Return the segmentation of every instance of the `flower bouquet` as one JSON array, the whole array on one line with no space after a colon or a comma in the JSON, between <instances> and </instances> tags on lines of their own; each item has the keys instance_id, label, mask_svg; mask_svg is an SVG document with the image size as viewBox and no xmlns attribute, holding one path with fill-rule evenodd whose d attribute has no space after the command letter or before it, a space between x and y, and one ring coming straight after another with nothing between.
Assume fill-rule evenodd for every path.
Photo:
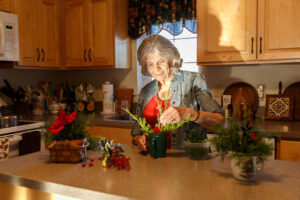
<instances>
[{"instance_id":1,"label":"flower bouquet","mask_svg":"<svg viewBox=\"0 0 300 200\"><path fill-rule=\"evenodd\" d=\"M83 120L77 113L76 111L71 113L72 114L67 114L62 108L59 112L59 117L51 124L47 123L43 128L43 132L45 137L46 148L50 151L50 161L55 162L79 162L84 158L86 149L89 144L86 139L88 135L85 129L86 125L88 125L90 120L93 116L92 114L87 120Z\"/></svg>"},{"instance_id":2,"label":"flower bouquet","mask_svg":"<svg viewBox=\"0 0 300 200\"><path fill-rule=\"evenodd\" d=\"M145 118L141 117L137 117L137 116L132 114L128 109L128 108L125 109L121 108L125 111L139 124L141 128L140 130L144 133L149 133L149 145L151 154L153 158L164 157L165 157L167 146L167 134L176 129L180 127L185 123L189 122L190 121L189 117L188 119L184 119L179 122L172 124L161 125L160 118L161 113L168 107L162 108L162 106L158 104L159 115L157 118L157 122L154 127L153 129L150 124L148 124ZM164 104L167 105L167 103Z\"/></svg>"},{"instance_id":3,"label":"flower bouquet","mask_svg":"<svg viewBox=\"0 0 300 200\"><path fill-rule=\"evenodd\" d=\"M101 152L102 156L101 155L100 159L103 159L102 164L103 167L109 167L107 168L116 167L118 170L123 169L130 169L130 164L129 162L130 158L125 156L123 148L118 144L112 144L114 143L110 140L106 140L104 137L100 137L99 143L101 148Z\"/></svg>"},{"instance_id":4,"label":"flower bouquet","mask_svg":"<svg viewBox=\"0 0 300 200\"><path fill-rule=\"evenodd\" d=\"M269 142L268 144L266 139L269 138L274 137L273 134L267 136L262 134L258 129L256 125L251 127L249 121L244 120L240 121L234 118L230 119L231 124L228 128L224 128L223 125L218 124L213 128L213 132L216 136L210 139L210 140L215 149L222 158L223 159L231 159L231 166L234 177L239 180L252 180L256 174L256 170L261 170L264 162L267 158L267 157L272 155L274 148ZM260 167L256 167L260 165Z\"/></svg>"}]
</instances>

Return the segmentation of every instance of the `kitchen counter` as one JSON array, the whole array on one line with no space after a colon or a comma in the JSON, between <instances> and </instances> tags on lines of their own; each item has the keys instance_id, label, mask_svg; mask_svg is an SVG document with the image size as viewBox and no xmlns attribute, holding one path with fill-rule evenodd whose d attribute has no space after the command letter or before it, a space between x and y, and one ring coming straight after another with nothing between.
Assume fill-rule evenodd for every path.
<instances>
[{"instance_id":1,"label":"kitchen counter","mask_svg":"<svg viewBox=\"0 0 300 200\"><path fill-rule=\"evenodd\" d=\"M117 115L113 114L109 115L103 115L98 113L98 114L95 115L94 119L92 119L90 125L93 126L106 126L111 127L126 128L130 128L133 126L134 122L133 120L123 120L109 119L109 118L121 116L122 115ZM50 114L46 114L42 115L28 115L22 118L24 120L36 121L51 122L55 121L58 117L58 115ZM84 116L86 117L89 115L85 113L84 112ZM123 116L127 114L123 114L122 116Z\"/></svg>"},{"instance_id":2,"label":"kitchen counter","mask_svg":"<svg viewBox=\"0 0 300 200\"><path fill-rule=\"evenodd\" d=\"M264 120L260 123L259 127L263 132L267 133L271 133L273 132L277 134L282 139L295 139L300 140L300 121L282 121L268 120ZM96 114L94 119L92 120L90 125L93 126L106 126L111 127L126 128L130 128L134 125L134 121L130 120L121 120L109 119L107 118L119 116L120 115L108 115ZM45 115L31 115L24 117L25 120L42 121L46 121L50 122L54 121L57 117L57 115L47 114ZM228 124L228 121L225 121L225 125Z\"/></svg>"},{"instance_id":3,"label":"kitchen counter","mask_svg":"<svg viewBox=\"0 0 300 200\"><path fill-rule=\"evenodd\" d=\"M131 170L123 170L109 169L101 167L101 161L97 159L100 155L100 152L88 151L86 155L90 158L96 158L92 167L82 167L80 163L74 164L49 163L49 155L47 151L40 152L18 157L1 162L0 169L0 182L15 185L23 186L44 192L51 193L82 199L120 199L124 198L137 199L170 199L174 200L191 199L277 199L298 199L300 195L300 188L298 187L300 183L300 163L287 161L271 160L266 162L263 171L259 172L253 182L241 182L234 179L231 173L229 161L222 162L217 158L211 158L208 160L194 161L187 158L185 151L179 150L168 150L166 158L153 159L150 155L143 155L138 152L137 148L130 145L124 147L126 155L130 157Z\"/></svg>"}]
</instances>

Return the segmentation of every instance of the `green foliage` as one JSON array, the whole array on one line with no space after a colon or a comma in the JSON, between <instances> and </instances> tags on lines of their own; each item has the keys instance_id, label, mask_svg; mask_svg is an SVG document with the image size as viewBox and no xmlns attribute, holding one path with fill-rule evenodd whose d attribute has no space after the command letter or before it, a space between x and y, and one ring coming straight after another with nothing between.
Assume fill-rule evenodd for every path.
<instances>
[{"instance_id":1,"label":"green foliage","mask_svg":"<svg viewBox=\"0 0 300 200\"><path fill-rule=\"evenodd\" d=\"M151 125L147 123L145 118L139 118L131 113L128 108L122 108L122 110L126 111L133 119L137 121L141 128L140 130L145 133L148 133L153 134L154 132L154 131L151 126ZM189 122L190 120L190 118L186 119L184 119L176 123L172 124L167 124L164 126L160 123L159 116L158 117L158 122L156 125L158 128L159 126L160 133L166 133L174 130L180 127L185 123ZM158 109L161 109L161 107L158 107ZM161 110L160 111L161 113Z\"/></svg>"},{"instance_id":2,"label":"green foliage","mask_svg":"<svg viewBox=\"0 0 300 200\"><path fill-rule=\"evenodd\" d=\"M237 158L241 163L243 159L248 158L255 156L260 160L265 160L268 156L272 155L273 146L265 142L264 138L270 138L274 137L273 133L267 136L262 134L258 129L256 125L251 128L249 122L245 121L239 121L232 117L230 120L231 125L227 128L219 124L215 125L212 131L216 136L209 140L214 146L219 155L224 159L225 157L232 158Z\"/></svg>"},{"instance_id":3,"label":"green foliage","mask_svg":"<svg viewBox=\"0 0 300 200\"><path fill-rule=\"evenodd\" d=\"M125 109L123 108L121 109L127 112L130 116L131 117L136 121L137 121L141 128L141 131L145 133L154 133L152 128L150 124L147 123L145 118L139 118L131 113L127 107Z\"/></svg>"},{"instance_id":4,"label":"green foliage","mask_svg":"<svg viewBox=\"0 0 300 200\"><path fill-rule=\"evenodd\" d=\"M192 143L203 143L207 141L205 135L203 135L201 131L198 129L191 129L188 135L188 136L185 141Z\"/></svg>"},{"instance_id":5,"label":"green foliage","mask_svg":"<svg viewBox=\"0 0 300 200\"><path fill-rule=\"evenodd\" d=\"M89 115L87 119L83 115L83 114L78 112L76 119L70 124L64 126L64 128L57 134L50 133L48 130L53 123L47 123L42 127L43 133L45 136L45 143L50 143L53 141L69 140L73 140L87 138L88 134L86 130L85 131L86 126L90 123L90 120L94 118L95 114L96 113Z\"/></svg>"}]
</instances>

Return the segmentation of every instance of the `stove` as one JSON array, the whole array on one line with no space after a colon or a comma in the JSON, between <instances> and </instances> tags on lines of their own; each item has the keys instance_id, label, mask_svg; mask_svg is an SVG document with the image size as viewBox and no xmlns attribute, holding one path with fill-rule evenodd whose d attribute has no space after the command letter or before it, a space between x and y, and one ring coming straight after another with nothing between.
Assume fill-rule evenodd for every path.
<instances>
[{"instance_id":1,"label":"stove","mask_svg":"<svg viewBox=\"0 0 300 200\"><path fill-rule=\"evenodd\" d=\"M44 122L28 121L23 120L19 120L16 124L8 127L0 127L0 141L4 141L9 140L9 148L5 149L0 149L0 160L5 159L12 158L17 156L35 152L44 149L44 143L42 142L41 133L41 128L44 124Z\"/></svg>"},{"instance_id":2,"label":"stove","mask_svg":"<svg viewBox=\"0 0 300 200\"><path fill-rule=\"evenodd\" d=\"M1 137L13 134L21 134L29 131L41 129L39 128L44 125L44 122L29 121L25 120L21 120L19 121L18 121L17 125L12 126L8 127L0 127L0 137Z\"/></svg>"}]
</instances>

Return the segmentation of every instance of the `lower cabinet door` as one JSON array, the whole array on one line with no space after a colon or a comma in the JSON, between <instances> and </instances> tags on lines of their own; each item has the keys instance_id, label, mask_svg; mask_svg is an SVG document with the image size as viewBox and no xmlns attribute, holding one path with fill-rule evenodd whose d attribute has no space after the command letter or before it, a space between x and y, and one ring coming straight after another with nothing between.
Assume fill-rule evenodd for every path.
<instances>
[{"instance_id":1,"label":"lower cabinet door","mask_svg":"<svg viewBox=\"0 0 300 200\"><path fill-rule=\"evenodd\" d=\"M132 144L131 129L129 128L108 127L105 126L89 126L91 127L87 127L87 131L92 135L98 136L102 136L109 140L113 140L114 143L129 144L127 145Z\"/></svg>"},{"instance_id":2,"label":"lower cabinet door","mask_svg":"<svg viewBox=\"0 0 300 200\"><path fill-rule=\"evenodd\" d=\"M279 159L282 160L296 161L300 161L300 141L282 140L280 140L279 145Z\"/></svg>"}]
</instances>

